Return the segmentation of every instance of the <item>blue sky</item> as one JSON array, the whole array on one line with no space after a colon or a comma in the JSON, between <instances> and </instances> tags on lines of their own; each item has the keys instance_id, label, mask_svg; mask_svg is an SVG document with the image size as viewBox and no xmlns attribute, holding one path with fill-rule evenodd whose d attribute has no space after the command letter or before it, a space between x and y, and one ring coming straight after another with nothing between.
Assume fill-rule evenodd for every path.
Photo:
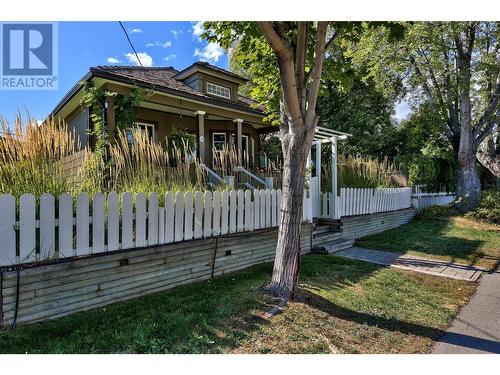
<instances>
[{"instance_id":1,"label":"blue sky","mask_svg":"<svg viewBox=\"0 0 500 375\"><path fill-rule=\"evenodd\" d=\"M26 108L32 116L38 119L44 119L67 92L88 71L89 67L99 65L137 65L136 59L118 22L58 22L59 81L57 90L37 91L6 91L0 90L0 113L11 122L15 117L18 109L24 112ZM203 60L224 68L228 68L228 57L218 45L210 44L198 37L202 31L201 23L191 22L123 22L143 65L162 66L172 66L178 69L182 69L199 60Z\"/></svg>"},{"instance_id":2,"label":"blue sky","mask_svg":"<svg viewBox=\"0 0 500 375\"><path fill-rule=\"evenodd\" d=\"M88 71L89 67L99 65L137 65L137 60L118 22L58 22L59 81L57 90L37 91L0 91L0 114L12 123L19 109L24 114L27 109L31 116L37 119L44 119L67 92ZM202 28L202 22L123 22L144 66L172 66L177 69L182 69L199 60L207 61L223 68L228 68L228 57L218 45L200 39ZM405 102L396 106L396 118L404 117L410 110Z\"/></svg>"}]
</instances>

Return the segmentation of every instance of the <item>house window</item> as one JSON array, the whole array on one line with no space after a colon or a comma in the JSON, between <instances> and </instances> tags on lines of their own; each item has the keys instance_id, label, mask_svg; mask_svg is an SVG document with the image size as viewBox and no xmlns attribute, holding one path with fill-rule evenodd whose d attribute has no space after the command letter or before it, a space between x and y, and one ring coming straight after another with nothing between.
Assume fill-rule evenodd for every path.
<instances>
[{"instance_id":1,"label":"house window","mask_svg":"<svg viewBox=\"0 0 500 375\"><path fill-rule=\"evenodd\" d=\"M217 96L225 98L230 99L230 89L226 87L218 85L211 83L207 82L207 93Z\"/></svg>"},{"instance_id":2,"label":"house window","mask_svg":"<svg viewBox=\"0 0 500 375\"><path fill-rule=\"evenodd\" d=\"M249 136L245 135L242 135L242 152L243 164L247 166L250 159L254 160L253 159L253 147L251 151L249 148ZM231 136L231 147L236 149L237 145L236 142L236 138L234 133L232 133Z\"/></svg>"},{"instance_id":3,"label":"house window","mask_svg":"<svg viewBox=\"0 0 500 375\"><path fill-rule=\"evenodd\" d=\"M140 122L136 122L133 126L127 133L128 141L131 143L135 142L134 141L133 132L135 131L139 131L144 134L145 134L148 139L149 137L149 140L155 140L155 126L152 124Z\"/></svg>"},{"instance_id":4,"label":"house window","mask_svg":"<svg viewBox=\"0 0 500 375\"><path fill-rule=\"evenodd\" d=\"M214 132L212 135L212 144L213 148L217 151L222 151L226 145L226 133L218 133Z\"/></svg>"}]
</instances>

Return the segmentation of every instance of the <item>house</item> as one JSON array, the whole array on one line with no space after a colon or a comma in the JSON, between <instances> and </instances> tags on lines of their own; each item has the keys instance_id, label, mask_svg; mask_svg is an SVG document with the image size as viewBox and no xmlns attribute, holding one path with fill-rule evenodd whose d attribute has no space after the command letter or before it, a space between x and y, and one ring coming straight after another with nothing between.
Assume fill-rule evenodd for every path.
<instances>
[{"instance_id":1,"label":"house","mask_svg":"<svg viewBox=\"0 0 500 375\"><path fill-rule=\"evenodd\" d=\"M151 92L139 105L136 126L145 132L156 141L164 141L174 128L184 129L196 135L197 143L196 152L201 163L212 169L214 151L234 147L237 153L238 165L250 171L259 166L260 134L278 130L264 121L265 113L257 103L239 93L239 87L247 81L238 75L205 62L197 62L180 71L170 67L104 66L91 67L89 71L64 97L51 113L56 120L64 120L79 137L81 145L92 147L95 140L87 134L93 128L89 109L82 106L82 99L85 83L91 81L95 86L123 95L129 93L132 88L141 87ZM106 106L106 123L109 134L114 133L115 123L114 96L108 96Z\"/></svg>"}]
</instances>

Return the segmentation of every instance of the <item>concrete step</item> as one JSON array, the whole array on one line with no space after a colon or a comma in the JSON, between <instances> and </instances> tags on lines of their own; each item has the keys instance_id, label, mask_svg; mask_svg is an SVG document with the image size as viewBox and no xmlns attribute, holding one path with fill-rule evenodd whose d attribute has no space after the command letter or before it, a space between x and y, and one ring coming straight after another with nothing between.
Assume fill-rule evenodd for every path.
<instances>
[{"instance_id":1,"label":"concrete step","mask_svg":"<svg viewBox=\"0 0 500 375\"><path fill-rule=\"evenodd\" d=\"M342 233L340 232L336 232L328 231L330 232L326 232L318 234L314 234L314 231L313 234L313 242L312 240L313 245L320 244L328 242L339 239L342 235Z\"/></svg>"},{"instance_id":2,"label":"concrete step","mask_svg":"<svg viewBox=\"0 0 500 375\"><path fill-rule=\"evenodd\" d=\"M354 243L354 239L343 239L342 238L319 244L313 244L313 253L322 254L331 254L342 250L347 249L352 247Z\"/></svg>"}]
</instances>

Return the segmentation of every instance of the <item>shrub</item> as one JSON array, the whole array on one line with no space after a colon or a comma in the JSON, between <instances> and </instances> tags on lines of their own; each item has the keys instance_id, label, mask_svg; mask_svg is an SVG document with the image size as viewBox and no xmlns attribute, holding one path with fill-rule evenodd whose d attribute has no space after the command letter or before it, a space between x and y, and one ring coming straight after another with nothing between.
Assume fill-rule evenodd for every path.
<instances>
[{"instance_id":1,"label":"shrub","mask_svg":"<svg viewBox=\"0 0 500 375\"><path fill-rule=\"evenodd\" d=\"M473 218L495 224L500 224L500 191L494 190L486 190L482 192L481 199L478 208L474 211L466 214L465 217Z\"/></svg>"}]
</instances>

